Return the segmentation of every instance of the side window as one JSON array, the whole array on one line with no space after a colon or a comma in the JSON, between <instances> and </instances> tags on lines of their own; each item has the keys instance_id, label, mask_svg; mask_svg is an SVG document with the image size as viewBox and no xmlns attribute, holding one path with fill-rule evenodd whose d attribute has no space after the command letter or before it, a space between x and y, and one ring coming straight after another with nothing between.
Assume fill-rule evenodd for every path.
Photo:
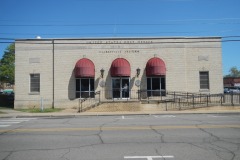
<instances>
[{"instance_id":1,"label":"side window","mask_svg":"<svg viewBox=\"0 0 240 160\"><path fill-rule=\"evenodd\" d=\"M76 98L94 98L95 94L94 93L94 79L92 78L80 78L76 79Z\"/></svg>"},{"instance_id":2,"label":"side window","mask_svg":"<svg viewBox=\"0 0 240 160\"><path fill-rule=\"evenodd\" d=\"M30 74L30 93L39 93L40 91L40 74Z\"/></svg>"},{"instance_id":3,"label":"side window","mask_svg":"<svg viewBox=\"0 0 240 160\"><path fill-rule=\"evenodd\" d=\"M147 80L147 93L149 97L152 96L160 96L165 95L166 86L165 81L165 77L148 77Z\"/></svg>"},{"instance_id":4,"label":"side window","mask_svg":"<svg viewBox=\"0 0 240 160\"><path fill-rule=\"evenodd\" d=\"M202 72L199 72L200 82L200 89L209 89L209 72L204 72L206 71Z\"/></svg>"}]
</instances>

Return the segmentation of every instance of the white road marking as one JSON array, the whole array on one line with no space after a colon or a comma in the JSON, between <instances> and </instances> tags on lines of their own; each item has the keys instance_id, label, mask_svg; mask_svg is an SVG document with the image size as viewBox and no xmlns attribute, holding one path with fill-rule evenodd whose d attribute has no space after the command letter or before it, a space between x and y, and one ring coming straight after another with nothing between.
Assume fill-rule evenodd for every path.
<instances>
[{"instance_id":1,"label":"white road marking","mask_svg":"<svg viewBox=\"0 0 240 160\"><path fill-rule=\"evenodd\" d=\"M153 160L154 157L154 159L157 158L165 158L163 159L168 158L174 158L174 156L170 155L166 156L124 156L124 159L142 159Z\"/></svg>"},{"instance_id":2,"label":"white road marking","mask_svg":"<svg viewBox=\"0 0 240 160\"><path fill-rule=\"evenodd\" d=\"M214 115L209 115L208 117L217 118L228 117L226 116L222 116Z\"/></svg>"},{"instance_id":3,"label":"white road marking","mask_svg":"<svg viewBox=\"0 0 240 160\"><path fill-rule=\"evenodd\" d=\"M162 116L152 115L156 118L172 118L177 116L171 115L160 115Z\"/></svg>"},{"instance_id":4,"label":"white road marking","mask_svg":"<svg viewBox=\"0 0 240 160\"><path fill-rule=\"evenodd\" d=\"M17 120L11 119L7 119L9 120L2 120L0 121L9 122L18 122L21 121L19 122L28 121L30 120L19 120L15 119Z\"/></svg>"},{"instance_id":5,"label":"white road marking","mask_svg":"<svg viewBox=\"0 0 240 160\"><path fill-rule=\"evenodd\" d=\"M33 120L38 118L12 118L10 119L17 120Z\"/></svg>"},{"instance_id":6,"label":"white road marking","mask_svg":"<svg viewBox=\"0 0 240 160\"><path fill-rule=\"evenodd\" d=\"M124 120L129 119L135 119L133 118L127 118L124 116L119 117L121 118L117 118L115 119L120 119Z\"/></svg>"},{"instance_id":7,"label":"white road marking","mask_svg":"<svg viewBox=\"0 0 240 160\"><path fill-rule=\"evenodd\" d=\"M0 119L0 126L1 128L6 127L8 127L14 124L16 124L24 122L35 119L37 118L12 118L10 119Z\"/></svg>"},{"instance_id":8,"label":"white road marking","mask_svg":"<svg viewBox=\"0 0 240 160\"><path fill-rule=\"evenodd\" d=\"M11 125L0 125L0 129L2 127L7 127Z\"/></svg>"},{"instance_id":9,"label":"white road marking","mask_svg":"<svg viewBox=\"0 0 240 160\"><path fill-rule=\"evenodd\" d=\"M16 122L18 121L14 122L10 122L0 121L0 124L11 124L22 123L20 122Z\"/></svg>"}]
</instances>

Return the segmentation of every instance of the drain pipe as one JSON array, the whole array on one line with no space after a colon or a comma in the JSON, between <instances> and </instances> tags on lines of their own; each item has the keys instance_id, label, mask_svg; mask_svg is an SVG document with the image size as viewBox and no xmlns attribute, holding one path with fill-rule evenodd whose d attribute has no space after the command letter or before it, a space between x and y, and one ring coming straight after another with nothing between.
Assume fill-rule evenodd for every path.
<instances>
[{"instance_id":1,"label":"drain pipe","mask_svg":"<svg viewBox=\"0 0 240 160\"><path fill-rule=\"evenodd\" d=\"M53 84L52 97L52 109L54 109L55 103L54 105L55 97L55 90L54 92L55 88L54 85L55 87L54 81L55 83L55 72L54 74L55 66L54 68L55 64L54 65L55 59L54 61L55 57L55 50L54 46L55 48L54 43L54 39L52 39L52 62L53 66L52 67L53 71L52 69L53 75L52 74L53 78L53 82L52 86Z\"/></svg>"}]
</instances>

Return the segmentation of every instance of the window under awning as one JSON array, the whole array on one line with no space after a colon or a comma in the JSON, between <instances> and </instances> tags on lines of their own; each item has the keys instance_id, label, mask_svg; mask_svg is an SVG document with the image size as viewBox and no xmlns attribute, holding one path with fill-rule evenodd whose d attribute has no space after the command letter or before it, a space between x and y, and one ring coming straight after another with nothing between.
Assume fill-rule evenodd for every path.
<instances>
[{"instance_id":1,"label":"window under awning","mask_svg":"<svg viewBox=\"0 0 240 160\"><path fill-rule=\"evenodd\" d=\"M153 58L152 58L147 62L146 67L146 76L148 77L153 76L157 76L166 75L166 69L164 61L162 59L155 57Z\"/></svg>"},{"instance_id":2,"label":"window under awning","mask_svg":"<svg viewBox=\"0 0 240 160\"><path fill-rule=\"evenodd\" d=\"M114 77L130 77L131 70L130 68L130 64L126 59L122 58L118 58L116 59L112 62L111 69L111 76Z\"/></svg>"},{"instance_id":3,"label":"window under awning","mask_svg":"<svg viewBox=\"0 0 240 160\"><path fill-rule=\"evenodd\" d=\"M90 77L93 78L95 77L95 68L94 63L90 60L86 58L83 58L81 59L76 63L74 71L75 73L75 77L78 78Z\"/></svg>"}]
</instances>

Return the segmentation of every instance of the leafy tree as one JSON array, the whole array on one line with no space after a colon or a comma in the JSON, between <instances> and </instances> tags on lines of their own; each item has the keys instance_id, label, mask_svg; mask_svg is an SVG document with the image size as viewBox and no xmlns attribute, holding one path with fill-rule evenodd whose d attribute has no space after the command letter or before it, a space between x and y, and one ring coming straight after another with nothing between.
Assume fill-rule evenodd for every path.
<instances>
[{"instance_id":1,"label":"leafy tree","mask_svg":"<svg viewBox=\"0 0 240 160\"><path fill-rule=\"evenodd\" d=\"M240 77L240 69L239 71L235 65L234 67L230 68L229 72L231 73L227 75L224 77Z\"/></svg>"},{"instance_id":2,"label":"leafy tree","mask_svg":"<svg viewBox=\"0 0 240 160\"><path fill-rule=\"evenodd\" d=\"M2 82L11 83L9 84L14 84L15 65L15 46L14 44L10 44L6 49L4 52L4 54L1 60L0 61L0 81Z\"/></svg>"}]
</instances>

